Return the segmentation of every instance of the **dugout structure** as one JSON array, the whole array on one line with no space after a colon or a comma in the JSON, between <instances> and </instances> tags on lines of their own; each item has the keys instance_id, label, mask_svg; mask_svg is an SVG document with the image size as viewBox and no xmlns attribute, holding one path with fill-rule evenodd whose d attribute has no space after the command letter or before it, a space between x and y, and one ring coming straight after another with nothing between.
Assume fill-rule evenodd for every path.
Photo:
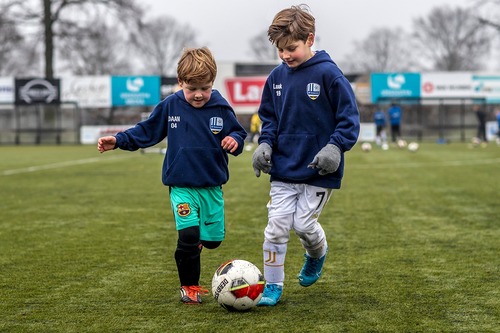
<instances>
[{"instance_id":1,"label":"dugout structure","mask_svg":"<svg viewBox=\"0 0 500 333\"><path fill-rule=\"evenodd\" d=\"M373 114L378 108L386 112L390 105L394 103L399 105L402 109L401 132L403 139L414 139L420 141L434 141L440 143L444 143L453 141L465 142L475 137L477 133L478 123L477 117L472 109L473 105L480 105L484 110L491 111L496 105L487 104L485 98L465 97L459 98L381 98L374 104L370 107L361 108L361 117L363 122L373 122ZM387 116L387 123L386 130L390 135L390 123ZM489 117L493 118L493 112L487 112Z\"/></svg>"}]
</instances>

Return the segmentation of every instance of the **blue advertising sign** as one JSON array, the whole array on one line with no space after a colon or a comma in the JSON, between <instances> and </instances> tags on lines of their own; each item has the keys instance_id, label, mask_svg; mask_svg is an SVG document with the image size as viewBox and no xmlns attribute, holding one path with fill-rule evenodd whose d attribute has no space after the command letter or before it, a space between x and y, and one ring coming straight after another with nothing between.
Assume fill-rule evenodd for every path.
<instances>
[{"instance_id":1,"label":"blue advertising sign","mask_svg":"<svg viewBox=\"0 0 500 333\"><path fill-rule=\"evenodd\" d=\"M421 78L419 73L373 73L371 76L371 90L372 102L376 103L382 100L394 99L413 98L420 98L420 86Z\"/></svg>"},{"instance_id":2,"label":"blue advertising sign","mask_svg":"<svg viewBox=\"0 0 500 333\"><path fill-rule=\"evenodd\" d=\"M113 76L111 81L112 93L112 106L153 106L160 102L160 76Z\"/></svg>"}]
</instances>

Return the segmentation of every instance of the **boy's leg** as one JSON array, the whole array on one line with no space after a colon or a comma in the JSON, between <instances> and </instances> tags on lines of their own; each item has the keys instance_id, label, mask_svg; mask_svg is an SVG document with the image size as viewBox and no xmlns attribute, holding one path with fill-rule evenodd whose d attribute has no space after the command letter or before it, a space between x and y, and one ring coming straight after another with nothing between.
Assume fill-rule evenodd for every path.
<instances>
[{"instance_id":1,"label":"boy's leg","mask_svg":"<svg viewBox=\"0 0 500 333\"><path fill-rule=\"evenodd\" d=\"M170 199L178 233L178 238L177 247L174 255L178 271L179 279L181 286L181 301L188 304L197 304L201 303L200 293L209 292L202 289L199 285L201 263L200 256L202 246L200 241L199 200L196 192L188 188L170 187Z\"/></svg>"},{"instance_id":2,"label":"boy's leg","mask_svg":"<svg viewBox=\"0 0 500 333\"><path fill-rule=\"evenodd\" d=\"M316 282L321 275L324 262L328 250L328 246L324 230L318 221L320 215L324 206L329 200L333 192L332 190L309 185L303 185L304 189L298 200L294 221L294 229L306 251L305 258L305 262L299 274L299 283L303 286L309 286Z\"/></svg>"},{"instance_id":3,"label":"boy's leg","mask_svg":"<svg viewBox=\"0 0 500 333\"><path fill-rule=\"evenodd\" d=\"M189 286L198 285L200 276L200 255L202 250L202 246L199 237L199 227L189 227L178 231L178 237L179 235L177 246L175 253L175 258L178 270L179 278L181 286Z\"/></svg>"},{"instance_id":4,"label":"boy's leg","mask_svg":"<svg viewBox=\"0 0 500 333\"><path fill-rule=\"evenodd\" d=\"M263 244L264 276L266 281L266 285L261 299L257 305L260 306L273 306L277 304L281 298L285 276L284 267L287 248L287 244L289 237L290 228L282 228L292 222L292 214L271 218L269 218L268 225L265 230L265 239ZM278 237L279 234L283 235L282 237ZM276 230L281 228L281 231Z\"/></svg>"},{"instance_id":5,"label":"boy's leg","mask_svg":"<svg viewBox=\"0 0 500 333\"><path fill-rule=\"evenodd\" d=\"M181 301L187 304L200 304L202 301L200 295L208 293L208 291L200 287L199 283L201 268L201 261L200 254L202 250L202 246L199 237L199 227L190 227L178 231L179 237L175 253L175 257L181 288Z\"/></svg>"},{"instance_id":6,"label":"boy's leg","mask_svg":"<svg viewBox=\"0 0 500 333\"><path fill-rule=\"evenodd\" d=\"M293 222L293 211L295 210L296 192L294 185L278 182L272 182L270 194L271 198L267 206L268 210L268 223L264 232L265 239L263 245L264 275L266 281L266 285L262 298L258 304L260 306L272 306L277 304L281 297L285 277L284 272L284 267L287 248L290 232Z\"/></svg>"}]
</instances>

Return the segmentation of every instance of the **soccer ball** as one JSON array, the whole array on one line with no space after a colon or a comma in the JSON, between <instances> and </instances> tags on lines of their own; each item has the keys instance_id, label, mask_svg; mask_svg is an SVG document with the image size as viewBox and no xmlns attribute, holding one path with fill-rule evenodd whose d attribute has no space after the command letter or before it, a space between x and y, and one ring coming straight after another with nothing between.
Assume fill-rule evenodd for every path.
<instances>
[{"instance_id":1,"label":"soccer ball","mask_svg":"<svg viewBox=\"0 0 500 333\"><path fill-rule=\"evenodd\" d=\"M365 142L361 145L361 149L365 152L370 152L372 148L372 146L369 142Z\"/></svg>"},{"instance_id":2,"label":"soccer ball","mask_svg":"<svg viewBox=\"0 0 500 333\"><path fill-rule=\"evenodd\" d=\"M398 140L397 144L399 148L403 149L404 148L407 146L407 142L405 140L399 139L401 140Z\"/></svg>"},{"instance_id":3,"label":"soccer ball","mask_svg":"<svg viewBox=\"0 0 500 333\"><path fill-rule=\"evenodd\" d=\"M415 142L412 142L408 144L408 150L412 152L416 152L419 148L419 144Z\"/></svg>"},{"instance_id":4,"label":"soccer ball","mask_svg":"<svg viewBox=\"0 0 500 333\"><path fill-rule=\"evenodd\" d=\"M265 281L263 275L257 267L249 261L237 259L233 259L226 262L219 266L215 272L212 281L212 292L215 299L224 309L231 311L247 311L254 307L260 301L264 289Z\"/></svg>"}]
</instances>

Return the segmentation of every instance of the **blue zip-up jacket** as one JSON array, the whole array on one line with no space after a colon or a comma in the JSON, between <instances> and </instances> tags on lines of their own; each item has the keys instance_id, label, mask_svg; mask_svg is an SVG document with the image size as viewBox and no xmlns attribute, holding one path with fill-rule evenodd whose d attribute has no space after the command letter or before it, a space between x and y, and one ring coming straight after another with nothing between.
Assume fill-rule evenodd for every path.
<instances>
[{"instance_id":1,"label":"blue zip-up jacket","mask_svg":"<svg viewBox=\"0 0 500 333\"><path fill-rule=\"evenodd\" d=\"M396 105L394 105L390 107L388 111L389 116L391 125L400 125L401 122L402 112L400 107Z\"/></svg>"},{"instance_id":2,"label":"blue zip-up jacket","mask_svg":"<svg viewBox=\"0 0 500 333\"><path fill-rule=\"evenodd\" d=\"M386 120L384 112L380 110L377 110L374 114L374 121L376 126L384 127L386 124Z\"/></svg>"},{"instance_id":3,"label":"blue zip-up jacket","mask_svg":"<svg viewBox=\"0 0 500 333\"><path fill-rule=\"evenodd\" d=\"M356 142L360 131L359 113L354 94L350 84L341 71L325 51L317 51L312 58L294 69L283 63L274 69L268 78L264 87L259 113L262 123L262 129L259 143L268 143L272 148L272 166L269 179L291 183L303 183L328 188L340 188L344 170L344 153L352 148ZM333 144L340 148L341 160L338 170L334 173L321 176L316 169L308 168L314 157L326 144Z\"/></svg>"},{"instance_id":4,"label":"blue zip-up jacket","mask_svg":"<svg viewBox=\"0 0 500 333\"><path fill-rule=\"evenodd\" d=\"M117 142L115 147L131 151L152 146L160 142L168 136L167 150L162 169L162 181L164 185L183 187L206 187L219 186L226 183L229 177L227 152L220 146L223 138L229 135L238 142L238 149L231 155L238 156L242 151L247 133L237 120L235 113L231 107L218 91L213 90L209 101L201 108L194 108L185 100L182 89L174 94L167 97L156 106L148 119L141 122L129 129L116 135Z\"/></svg>"}]
</instances>

